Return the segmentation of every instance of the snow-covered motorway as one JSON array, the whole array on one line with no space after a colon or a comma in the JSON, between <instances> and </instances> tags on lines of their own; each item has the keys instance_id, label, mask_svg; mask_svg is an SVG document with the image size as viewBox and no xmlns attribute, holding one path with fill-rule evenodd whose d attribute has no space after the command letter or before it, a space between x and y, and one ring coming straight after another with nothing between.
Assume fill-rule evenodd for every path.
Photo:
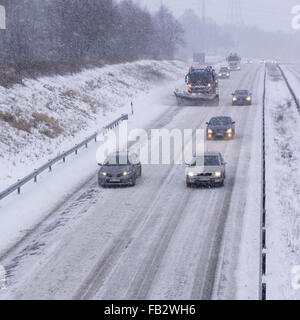
<instances>
[{"instance_id":1,"label":"snow-covered motorway","mask_svg":"<svg viewBox=\"0 0 300 320\"><path fill-rule=\"evenodd\" d=\"M7 289L0 291L0 298L32 299L193 299L258 298L259 282L259 248L261 149L261 137L260 133L263 84L263 65L244 65L241 72L232 73L231 79L222 81L220 87L221 102L219 107L177 107L171 93L166 93L165 99L170 105L166 113L154 121L147 129L156 128L178 129L202 128L212 115L230 115L236 122L236 138L232 141L208 141L204 147L208 150L221 151L227 163L227 180L224 188L185 188L185 167L180 165L147 165L143 167L143 175L134 188L98 189L96 175L62 205L55 210L39 225L28 233L27 237L6 253L0 260L0 265L5 266L8 276ZM238 88L246 88L253 92L253 106L231 107L231 93Z\"/></svg>"}]
</instances>

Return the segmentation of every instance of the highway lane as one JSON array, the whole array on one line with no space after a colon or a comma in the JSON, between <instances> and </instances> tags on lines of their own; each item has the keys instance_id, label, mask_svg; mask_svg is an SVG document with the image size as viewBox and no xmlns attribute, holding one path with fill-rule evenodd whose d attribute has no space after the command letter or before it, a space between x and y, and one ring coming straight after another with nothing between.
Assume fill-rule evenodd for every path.
<instances>
[{"instance_id":1,"label":"highway lane","mask_svg":"<svg viewBox=\"0 0 300 320\"><path fill-rule=\"evenodd\" d=\"M221 81L221 105L217 107L188 107L180 108L173 106L167 116L153 124L153 128L162 126L169 129L203 128L212 115L231 115L236 122L237 133L235 141L208 141L205 149L221 151L227 162L227 180L224 188L205 189L201 188L188 189L185 187L184 166L176 165L148 165L143 167L143 176L135 188L103 189L97 190L96 177L65 205L72 212L72 200L82 197L88 199L89 205L79 222L62 229L51 238L51 227L46 240L42 235L41 229L36 231L5 258L2 264L11 266L12 274L12 284L8 291L9 297L23 299L61 299L68 298L91 299L95 298L134 299L156 298L161 299L211 299L218 275L216 275L222 241L236 179L236 171L240 158L241 146L251 139L252 120L261 103L261 97L257 94L262 67L258 65L244 65L242 71L231 74L233 79ZM250 107L231 107L231 93L237 88L248 88L253 91L254 105ZM29 245L36 242L43 244L39 255L27 256L19 261L14 271L13 264ZM239 191L242 197L246 195L247 181L244 181L243 187ZM236 205L237 212L243 210L243 201ZM228 286L234 286L234 274L232 279L228 279ZM50 226L53 221L45 221L43 228ZM169 97L170 105L174 104L173 97ZM237 253L232 262L234 265Z\"/></svg>"}]
</instances>

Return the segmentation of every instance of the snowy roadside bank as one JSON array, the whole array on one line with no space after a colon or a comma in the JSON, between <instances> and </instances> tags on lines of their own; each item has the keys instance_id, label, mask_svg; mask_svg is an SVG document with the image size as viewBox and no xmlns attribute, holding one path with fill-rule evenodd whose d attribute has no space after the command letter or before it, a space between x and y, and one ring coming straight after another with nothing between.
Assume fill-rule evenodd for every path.
<instances>
[{"instance_id":1,"label":"snowy roadside bank","mask_svg":"<svg viewBox=\"0 0 300 320\"><path fill-rule=\"evenodd\" d=\"M300 234L299 198L300 194L300 173L299 169L300 147L298 130L300 126L300 117L295 105L291 98L289 91L278 70L275 66L270 66L268 70L268 76L266 92L266 186L267 193L266 204L267 223L266 227L267 231L267 262L266 269L267 299L300 299L300 291L295 289L292 284L299 274L293 274L293 268L300 264L300 248L299 244ZM290 82L292 77L288 77Z\"/></svg>"},{"instance_id":2,"label":"snowy roadside bank","mask_svg":"<svg viewBox=\"0 0 300 320\"><path fill-rule=\"evenodd\" d=\"M121 114L130 112L130 102L135 100L140 94L148 92L157 85L163 85L164 81L176 80L183 77L186 71L186 63L179 61L140 61L118 65L112 65L82 72L74 75L66 76L47 77L36 80L24 80L24 86L17 85L10 89L0 88L0 170L1 174L0 189L3 189L45 162L50 158L71 147L102 127Z\"/></svg>"}]
</instances>

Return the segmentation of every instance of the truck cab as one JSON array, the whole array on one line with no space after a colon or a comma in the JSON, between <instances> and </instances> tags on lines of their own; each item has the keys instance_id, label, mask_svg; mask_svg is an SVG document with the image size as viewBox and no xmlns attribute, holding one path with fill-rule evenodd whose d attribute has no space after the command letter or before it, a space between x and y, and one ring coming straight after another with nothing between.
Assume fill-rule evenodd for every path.
<instances>
[{"instance_id":1,"label":"truck cab","mask_svg":"<svg viewBox=\"0 0 300 320\"><path fill-rule=\"evenodd\" d=\"M214 69L210 66L191 66L188 73L185 78L185 82L187 83L189 93L215 93L217 88L218 88L218 81L217 76Z\"/></svg>"},{"instance_id":2,"label":"truck cab","mask_svg":"<svg viewBox=\"0 0 300 320\"><path fill-rule=\"evenodd\" d=\"M241 57L237 56L239 55L235 53L231 53L227 58L228 66L231 71L240 71L241 69Z\"/></svg>"}]
</instances>

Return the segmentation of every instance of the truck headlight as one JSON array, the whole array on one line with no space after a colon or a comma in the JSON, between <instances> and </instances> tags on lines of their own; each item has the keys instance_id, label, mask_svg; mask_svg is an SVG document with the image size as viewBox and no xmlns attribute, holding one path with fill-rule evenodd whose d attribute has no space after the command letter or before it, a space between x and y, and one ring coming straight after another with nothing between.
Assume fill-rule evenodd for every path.
<instances>
[{"instance_id":1,"label":"truck headlight","mask_svg":"<svg viewBox=\"0 0 300 320\"><path fill-rule=\"evenodd\" d=\"M251 97L249 95L246 99L247 101L251 101Z\"/></svg>"},{"instance_id":2,"label":"truck headlight","mask_svg":"<svg viewBox=\"0 0 300 320\"><path fill-rule=\"evenodd\" d=\"M211 83L208 83L207 87L208 86L209 89L211 87Z\"/></svg>"},{"instance_id":3,"label":"truck headlight","mask_svg":"<svg viewBox=\"0 0 300 320\"><path fill-rule=\"evenodd\" d=\"M231 134L232 132L232 128L230 128L226 130L227 135L228 134Z\"/></svg>"},{"instance_id":4,"label":"truck headlight","mask_svg":"<svg viewBox=\"0 0 300 320\"><path fill-rule=\"evenodd\" d=\"M216 178L220 178L222 176L222 172L220 171L216 171L214 174L214 175Z\"/></svg>"},{"instance_id":5,"label":"truck headlight","mask_svg":"<svg viewBox=\"0 0 300 320\"><path fill-rule=\"evenodd\" d=\"M194 173L192 172L188 172L188 176L191 177L195 176L194 175Z\"/></svg>"},{"instance_id":6,"label":"truck headlight","mask_svg":"<svg viewBox=\"0 0 300 320\"><path fill-rule=\"evenodd\" d=\"M212 129L208 129L207 132L209 134L213 134L213 130Z\"/></svg>"},{"instance_id":7,"label":"truck headlight","mask_svg":"<svg viewBox=\"0 0 300 320\"><path fill-rule=\"evenodd\" d=\"M233 96L232 101L237 101L237 99L238 98L234 97Z\"/></svg>"},{"instance_id":8,"label":"truck headlight","mask_svg":"<svg viewBox=\"0 0 300 320\"><path fill-rule=\"evenodd\" d=\"M103 177L104 176L107 176L107 173L106 172L102 172Z\"/></svg>"},{"instance_id":9,"label":"truck headlight","mask_svg":"<svg viewBox=\"0 0 300 320\"><path fill-rule=\"evenodd\" d=\"M192 84L188 84L188 88L192 89L190 88L192 88Z\"/></svg>"}]
</instances>

